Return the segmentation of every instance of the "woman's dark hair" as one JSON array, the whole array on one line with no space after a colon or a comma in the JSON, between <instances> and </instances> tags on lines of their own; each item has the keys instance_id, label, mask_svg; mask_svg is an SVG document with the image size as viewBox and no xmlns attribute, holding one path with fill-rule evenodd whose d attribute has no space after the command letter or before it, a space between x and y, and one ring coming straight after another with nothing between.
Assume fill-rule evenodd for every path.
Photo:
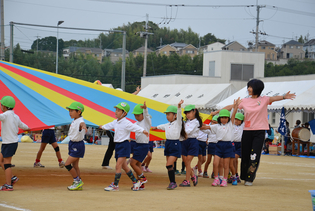
<instances>
[{"instance_id":1,"label":"woman's dark hair","mask_svg":"<svg viewBox=\"0 0 315 211\"><path fill-rule=\"evenodd\" d=\"M202 127L203 123L199 113L198 109L193 109L196 111L195 116L195 117L198 121L199 123L199 127L198 128ZM191 111L186 111L184 112L185 114L189 112ZM187 121L187 117L186 116L185 121Z\"/></svg>"},{"instance_id":2,"label":"woman's dark hair","mask_svg":"<svg viewBox=\"0 0 315 211\"><path fill-rule=\"evenodd\" d=\"M218 123L221 124L221 117L218 117ZM230 117L228 117L229 119L227 123L230 121ZM243 122L243 121L242 120L242 122Z\"/></svg>"},{"instance_id":3,"label":"woman's dark hair","mask_svg":"<svg viewBox=\"0 0 315 211\"><path fill-rule=\"evenodd\" d=\"M247 84L247 88L250 87L253 89L253 95L257 95L259 97L261 94L264 88L264 84L261 80L257 79L254 79L250 80Z\"/></svg>"},{"instance_id":4,"label":"woman's dark hair","mask_svg":"<svg viewBox=\"0 0 315 211\"><path fill-rule=\"evenodd\" d=\"M300 125L301 121L299 120L297 120L296 123L298 125Z\"/></svg>"},{"instance_id":5,"label":"woman's dark hair","mask_svg":"<svg viewBox=\"0 0 315 211\"><path fill-rule=\"evenodd\" d=\"M185 141L187 139L187 135L185 131L185 125L183 120L183 116L182 119L182 126L180 134L182 138L183 137Z\"/></svg>"}]
</instances>

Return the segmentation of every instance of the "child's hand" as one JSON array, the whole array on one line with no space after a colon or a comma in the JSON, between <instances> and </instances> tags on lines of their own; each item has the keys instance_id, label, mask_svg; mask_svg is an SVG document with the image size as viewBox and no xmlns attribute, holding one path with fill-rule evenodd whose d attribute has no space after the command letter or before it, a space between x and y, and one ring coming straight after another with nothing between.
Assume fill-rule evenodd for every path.
<instances>
[{"instance_id":1,"label":"child's hand","mask_svg":"<svg viewBox=\"0 0 315 211\"><path fill-rule=\"evenodd\" d=\"M143 106L140 106L140 108L145 109L147 108L146 103L146 101L144 101Z\"/></svg>"},{"instance_id":2,"label":"child's hand","mask_svg":"<svg viewBox=\"0 0 315 211\"><path fill-rule=\"evenodd\" d=\"M157 130L157 127L151 127L151 130Z\"/></svg>"},{"instance_id":3,"label":"child's hand","mask_svg":"<svg viewBox=\"0 0 315 211\"><path fill-rule=\"evenodd\" d=\"M181 108L181 106L184 102L182 99L178 104L178 108Z\"/></svg>"},{"instance_id":4,"label":"child's hand","mask_svg":"<svg viewBox=\"0 0 315 211\"><path fill-rule=\"evenodd\" d=\"M204 130L211 129L209 125L203 124L201 128L200 126L200 130Z\"/></svg>"},{"instance_id":5,"label":"child's hand","mask_svg":"<svg viewBox=\"0 0 315 211\"><path fill-rule=\"evenodd\" d=\"M100 124L98 129L102 130L102 124L101 126Z\"/></svg>"},{"instance_id":6,"label":"child's hand","mask_svg":"<svg viewBox=\"0 0 315 211\"><path fill-rule=\"evenodd\" d=\"M87 134L87 128L85 123L83 122L80 123L80 129L79 127L80 131L83 129L84 129Z\"/></svg>"},{"instance_id":7,"label":"child's hand","mask_svg":"<svg viewBox=\"0 0 315 211\"><path fill-rule=\"evenodd\" d=\"M148 138L149 134L145 129L143 132Z\"/></svg>"}]
</instances>

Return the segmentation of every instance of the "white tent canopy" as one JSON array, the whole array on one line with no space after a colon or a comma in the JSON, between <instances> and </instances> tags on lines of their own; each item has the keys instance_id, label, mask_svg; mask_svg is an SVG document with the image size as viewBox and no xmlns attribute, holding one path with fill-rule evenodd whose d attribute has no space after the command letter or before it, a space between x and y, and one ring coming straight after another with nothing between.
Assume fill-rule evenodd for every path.
<instances>
[{"instance_id":1,"label":"white tent canopy","mask_svg":"<svg viewBox=\"0 0 315 211\"><path fill-rule=\"evenodd\" d=\"M299 112L301 111L310 112L315 112L315 80L309 80L305 81L298 81L276 82L268 82L264 83L265 87L261 95L264 96L276 96L285 94L289 91L296 94L296 98L293 100L287 100L277 101L268 106L268 111L280 111L283 107L288 110ZM240 90L234 94L217 104L217 109L220 109L224 107L233 103L233 100L239 97L242 99L248 97L247 87L245 87Z\"/></svg>"},{"instance_id":2,"label":"white tent canopy","mask_svg":"<svg viewBox=\"0 0 315 211\"><path fill-rule=\"evenodd\" d=\"M193 104L199 109L214 109L216 104L223 100L229 96L236 92L236 90L234 86L230 84L151 84L144 88L138 95L161 102L172 105L177 105L182 98L184 101L183 106Z\"/></svg>"}]
</instances>

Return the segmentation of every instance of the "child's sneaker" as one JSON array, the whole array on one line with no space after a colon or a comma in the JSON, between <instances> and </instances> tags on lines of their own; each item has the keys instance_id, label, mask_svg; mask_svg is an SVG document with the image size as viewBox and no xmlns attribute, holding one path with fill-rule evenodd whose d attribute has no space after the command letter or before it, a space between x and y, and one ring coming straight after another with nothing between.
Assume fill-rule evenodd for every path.
<instances>
[{"instance_id":1,"label":"child's sneaker","mask_svg":"<svg viewBox=\"0 0 315 211\"><path fill-rule=\"evenodd\" d=\"M147 177L143 177L142 179L141 177L139 181L142 183L140 184L144 184L148 182L149 181L145 178Z\"/></svg>"},{"instance_id":2,"label":"child's sneaker","mask_svg":"<svg viewBox=\"0 0 315 211\"><path fill-rule=\"evenodd\" d=\"M34 165L35 168L44 168L46 166L44 166L39 162L35 162Z\"/></svg>"},{"instance_id":3,"label":"child's sneaker","mask_svg":"<svg viewBox=\"0 0 315 211\"><path fill-rule=\"evenodd\" d=\"M214 173L215 172L212 172L211 177L213 180L215 178Z\"/></svg>"},{"instance_id":4,"label":"child's sneaker","mask_svg":"<svg viewBox=\"0 0 315 211\"><path fill-rule=\"evenodd\" d=\"M237 185L238 184L237 179L237 177L233 177L232 180L232 185Z\"/></svg>"},{"instance_id":5,"label":"child's sneaker","mask_svg":"<svg viewBox=\"0 0 315 211\"><path fill-rule=\"evenodd\" d=\"M117 184L117 186L113 184L115 183L112 183L107 187L103 189L106 191L119 191L119 187Z\"/></svg>"},{"instance_id":6,"label":"child's sneaker","mask_svg":"<svg viewBox=\"0 0 315 211\"><path fill-rule=\"evenodd\" d=\"M192 178L191 176L191 179L193 183L193 184L195 187L198 183L198 178L195 174Z\"/></svg>"},{"instance_id":7,"label":"child's sneaker","mask_svg":"<svg viewBox=\"0 0 315 211\"><path fill-rule=\"evenodd\" d=\"M222 180L221 184L219 185L222 187L226 187L227 185L227 181L226 180Z\"/></svg>"},{"instance_id":8,"label":"child's sneaker","mask_svg":"<svg viewBox=\"0 0 315 211\"><path fill-rule=\"evenodd\" d=\"M227 183L231 184L233 180L233 177L229 177L231 178L227 179Z\"/></svg>"},{"instance_id":9,"label":"child's sneaker","mask_svg":"<svg viewBox=\"0 0 315 211\"><path fill-rule=\"evenodd\" d=\"M182 173L181 174L185 175L186 173L186 171L184 170L180 172Z\"/></svg>"},{"instance_id":10,"label":"child's sneaker","mask_svg":"<svg viewBox=\"0 0 315 211\"><path fill-rule=\"evenodd\" d=\"M142 185L140 181L135 182L137 183L133 183L133 189L132 190L134 191L138 191L140 189L141 185Z\"/></svg>"},{"instance_id":11,"label":"child's sneaker","mask_svg":"<svg viewBox=\"0 0 315 211\"><path fill-rule=\"evenodd\" d=\"M144 167L146 168L146 172L152 173L152 172L148 167Z\"/></svg>"},{"instance_id":12,"label":"child's sneaker","mask_svg":"<svg viewBox=\"0 0 315 211\"><path fill-rule=\"evenodd\" d=\"M248 181L246 181L244 185L247 186L252 186L254 184L252 182Z\"/></svg>"},{"instance_id":13,"label":"child's sneaker","mask_svg":"<svg viewBox=\"0 0 315 211\"><path fill-rule=\"evenodd\" d=\"M203 172L199 172L198 175L198 177L203 177Z\"/></svg>"},{"instance_id":14,"label":"child's sneaker","mask_svg":"<svg viewBox=\"0 0 315 211\"><path fill-rule=\"evenodd\" d=\"M143 172L146 172L146 170L145 166L141 166Z\"/></svg>"},{"instance_id":15,"label":"child's sneaker","mask_svg":"<svg viewBox=\"0 0 315 211\"><path fill-rule=\"evenodd\" d=\"M220 185L220 181L217 177L216 180L215 178L212 184L212 186L219 186Z\"/></svg>"},{"instance_id":16,"label":"child's sneaker","mask_svg":"<svg viewBox=\"0 0 315 211\"><path fill-rule=\"evenodd\" d=\"M14 175L11 179L11 186L12 186L18 181L20 181L18 180L20 179L15 176Z\"/></svg>"},{"instance_id":17,"label":"child's sneaker","mask_svg":"<svg viewBox=\"0 0 315 211\"><path fill-rule=\"evenodd\" d=\"M167 188L167 190L174 190L177 186L177 184L175 182L171 182Z\"/></svg>"},{"instance_id":18,"label":"child's sneaker","mask_svg":"<svg viewBox=\"0 0 315 211\"><path fill-rule=\"evenodd\" d=\"M196 176L198 173L198 167L196 166L192 168L193 171Z\"/></svg>"},{"instance_id":19,"label":"child's sneaker","mask_svg":"<svg viewBox=\"0 0 315 211\"><path fill-rule=\"evenodd\" d=\"M183 187L190 187L190 181L185 180L178 186Z\"/></svg>"},{"instance_id":20,"label":"child's sneaker","mask_svg":"<svg viewBox=\"0 0 315 211\"><path fill-rule=\"evenodd\" d=\"M238 175L237 178L237 182L240 183L241 183L241 181Z\"/></svg>"},{"instance_id":21,"label":"child's sneaker","mask_svg":"<svg viewBox=\"0 0 315 211\"><path fill-rule=\"evenodd\" d=\"M64 168L65 166L65 165L64 161L60 161L62 162L59 162L59 166L60 168Z\"/></svg>"},{"instance_id":22,"label":"child's sneaker","mask_svg":"<svg viewBox=\"0 0 315 211\"><path fill-rule=\"evenodd\" d=\"M105 169L112 170L113 168L109 166L102 166L102 169Z\"/></svg>"},{"instance_id":23,"label":"child's sneaker","mask_svg":"<svg viewBox=\"0 0 315 211\"><path fill-rule=\"evenodd\" d=\"M180 173L177 169L175 172L175 175L181 175L181 171Z\"/></svg>"},{"instance_id":24,"label":"child's sneaker","mask_svg":"<svg viewBox=\"0 0 315 211\"><path fill-rule=\"evenodd\" d=\"M139 189L140 190L145 190L145 186L146 185L142 184Z\"/></svg>"},{"instance_id":25,"label":"child's sneaker","mask_svg":"<svg viewBox=\"0 0 315 211\"><path fill-rule=\"evenodd\" d=\"M13 191L13 186L12 185L4 184L4 185L0 187L0 191Z\"/></svg>"},{"instance_id":26,"label":"child's sneaker","mask_svg":"<svg viewBox=\"0 0 315 211\"><path fill-rule=\"evenodd\" d=\"M207 172L204 172L203 174L203 178L209 178L209 174L208 176Z\"/></svg>"},{"instance_id":27,"label":"child's sneaker","mask_svg":"<svg viewBox=\"0 0 315 211\"><path fill-rule=\"evenodd\" d=\"M82 180L78 181L74 181L72 185L67 187L69 189L67 190L73 191L78 190L82 187L84 183L83 184Z\"/></svg>"}]
</instances>

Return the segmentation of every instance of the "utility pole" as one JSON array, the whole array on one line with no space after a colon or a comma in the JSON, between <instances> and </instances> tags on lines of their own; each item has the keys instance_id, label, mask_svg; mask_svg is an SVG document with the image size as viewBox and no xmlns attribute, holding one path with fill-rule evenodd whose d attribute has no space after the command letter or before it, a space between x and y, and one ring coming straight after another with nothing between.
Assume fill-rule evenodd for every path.
<instances>
[{"instance_id":1,"label":"utility pole","mask_svg":"<svg viewBox=\"0 0 315 211\"><path fill-rule=\"evenodd\" d=\"M121 88L124 92L125 90L125 65L126 61L125 63L126 46L126 33L127 32L123 31L123 39L122 54L122 67L121 82Z\"/></svg>"},{"instance_id":2,"label":"utility pole","mask_svg":"<svg viewBox=\"0 0 315 211\"><path fill-rule=\"evenodd\" d=\"M37 54L38 52L38 40L40 36L36 35L38 36L34 36L37 38Z\"/></svg>"},{"instance_id":3,"label":"utility pole","mask_svg":"<svg viewBox=\"0 0 315 211\"><path fill-rule=\"evenodd\" d=\"M0 60L5 60L5 53L4 48L5 50L4 35L4 0L2 0L0 1L1 5L0 4L1 10L0 9L1 14L1 45Z\"/></svg>"},{"instance_id":4,"label":"utility pole","mask_svg":"<svg viewBox=\"0 0 315 211\"><path fill-rule=\"evenodd\" d=\"M12 21L10 23L10 49L9 62L13 63L13 27L14 25Z\"/></svg>"},{"instance_id":5,"label":"utility pole","mask_svg":"<svg viewBox=\"0 0 315 211\"><path fill-rule=\"evenodd\" d=\"M258 39L259 35L257 34L259 34L258 29L259 31L259 21L260 23L259 16L260 8L262 8L266 6L258 5L257 6L256 10L257 10L256 25L256 41L255 39L256 44L255 49L256 47L256 52L258 52Z\"/></svg>"}]
</instances>

